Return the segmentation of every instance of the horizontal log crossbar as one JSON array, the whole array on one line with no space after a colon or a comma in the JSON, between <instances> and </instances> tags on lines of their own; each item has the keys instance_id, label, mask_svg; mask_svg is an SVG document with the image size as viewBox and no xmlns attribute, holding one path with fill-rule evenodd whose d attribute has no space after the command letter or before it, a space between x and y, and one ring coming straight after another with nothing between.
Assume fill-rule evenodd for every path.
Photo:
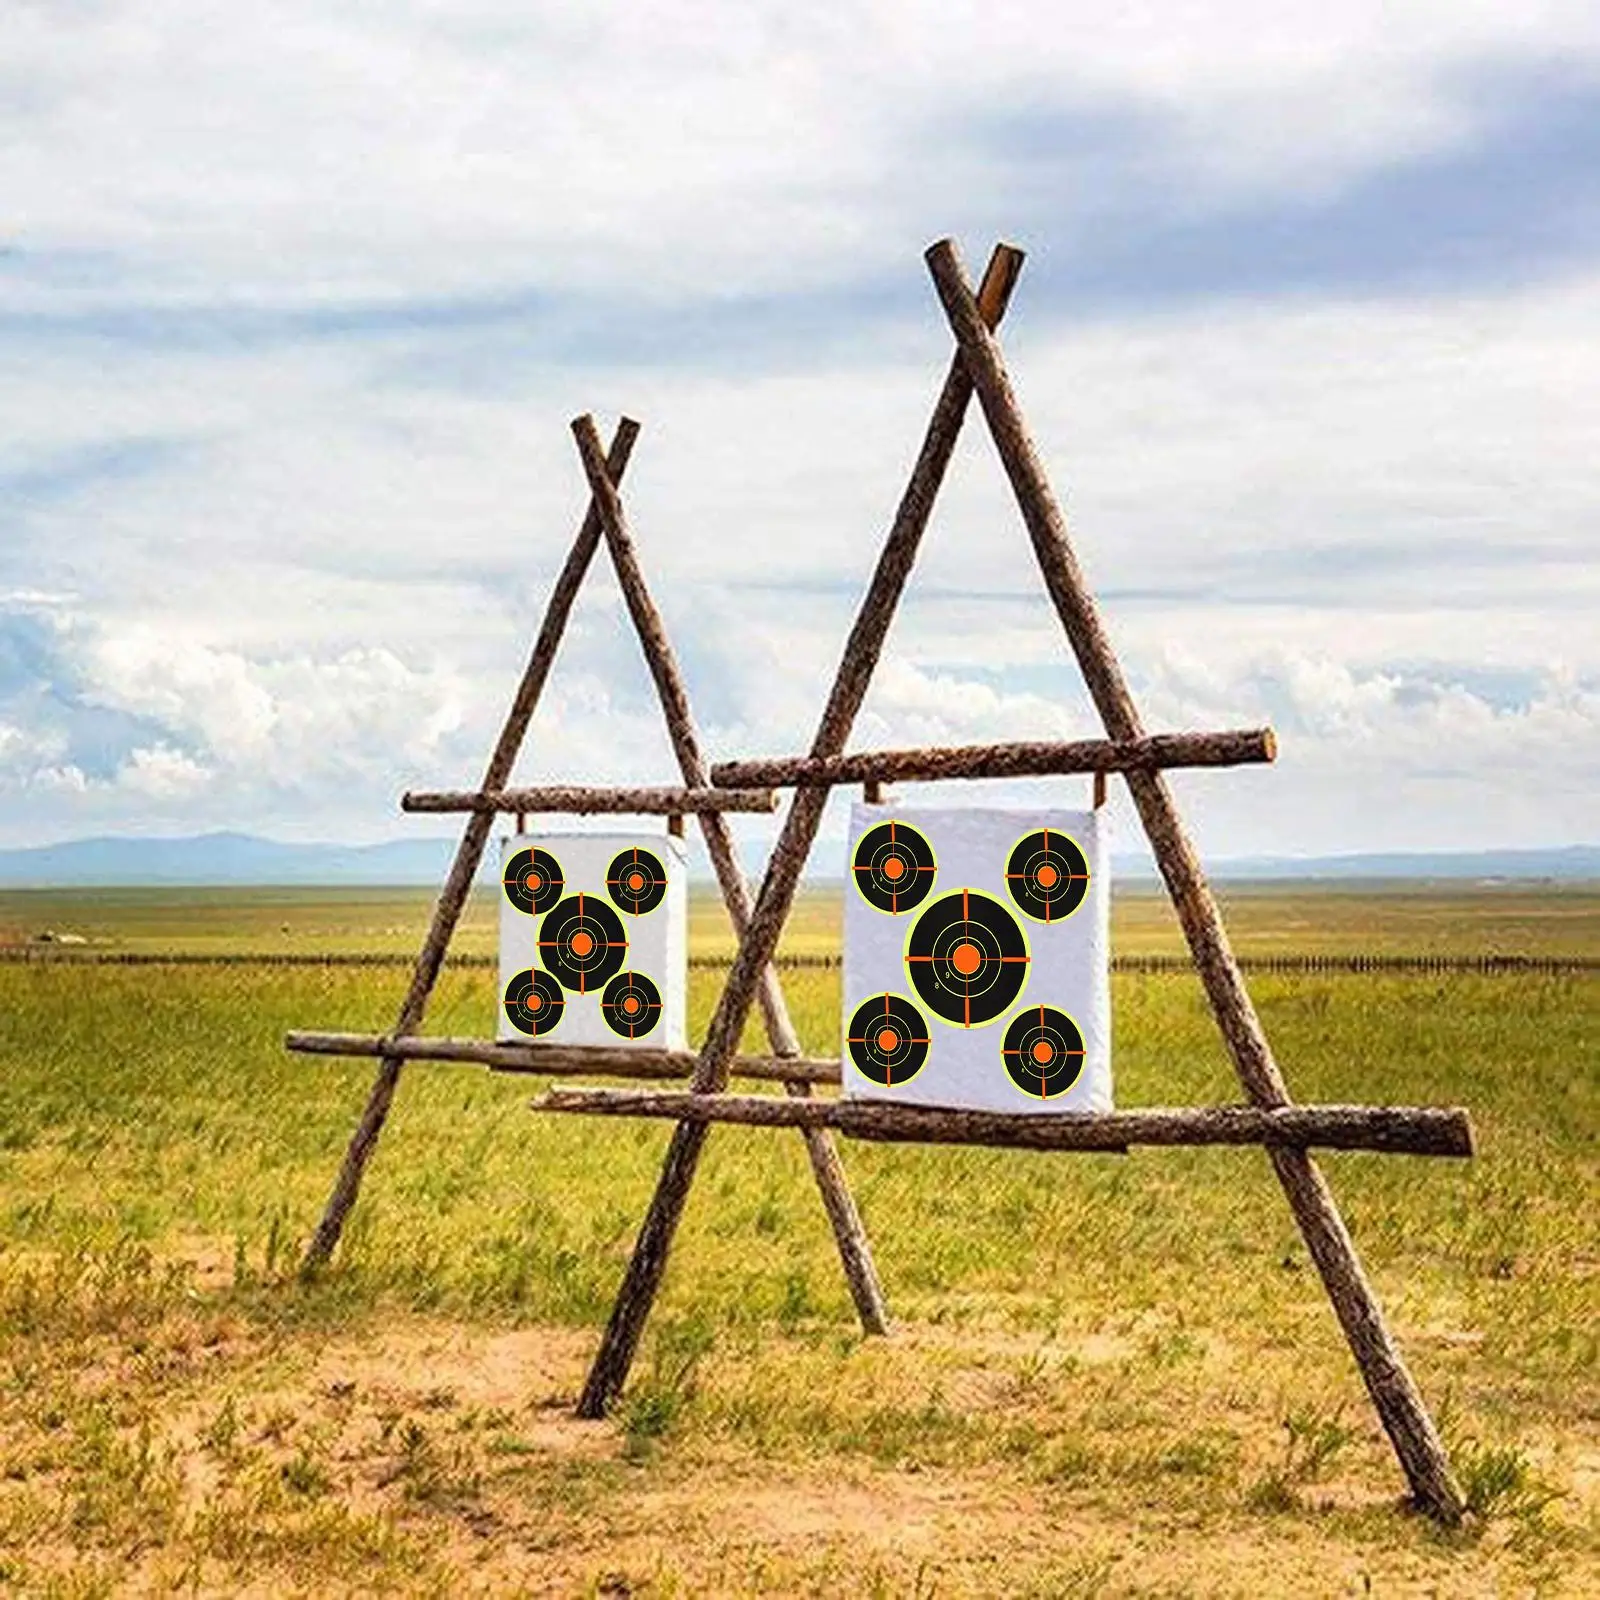
<instances>
[{"instance_id":1,"label":"horizontal log crossbar","mask_svg":"<svg viewBox=\"0 0 1600 1600\"><path fill-rule=\"evenodd\" d=\"M660 1080L688 1080L698 1059L693 1052L623 1047L507 1043L475 1038L293 1031L286 1036L286 1048L294 1052L327 1056L465 1062L486 1065L496 1072L550 1076L591 1075ZM842 1076L838 1059L774 1056L736 1056L733 1067L735 1075L753 1079L811 1084L837 1084Z\"/></svg>"},{"instance_id":2,"label":"horizontal log crossbar","mask_svg":"<svg viewBox=\"0 0 1600 1600\"><path fill-rule=\"evenodd\" d=\"M674 815L731 812L770 813L777 809L778 798L773 788L727 787L633 787L550 786L531 788L467 791L410 791L401 796L401 810L410 813L536 813Z\"/></svg>"},{"instance_id":3,"label":"horizontal log crossbar","mask_svg":"<svg viewBox=\"0 0 1600 1600\"><path fill-rule=\"evenodd\" d=\"M725 762L711 768L712 784L731 789L743 786L815 787L877 782L1001 778L1192 767L1215 767L1272 762L1276 755L1276 737L1270 728L1163 734L1124 740L1099 738L1064 742L1009 742L979 745L881 750L822 757L786 757Z\"/></svg>"},{"instance_id":4,"label":"horizontal log crossbar","mask_svg":"<svg viewBox=\"0 0 1600 1600\"><path fill-rule=\"evenodd\" d=\"M1240 1105L1194 1108L1142 1108L1103 1113L1044 1115L981 1112L852 1099L790 1099L761 1095L704 1094L558 1086L532 1103L534 1110L784 1127L827 1127L848 1138L1057 1150L1121 1152L1132 1146L1267 1145L1463 1157L1473 1154L1471 1119L1463 1108L1315 1105L1268 1108Z\"/></svg>"}]
</instances>

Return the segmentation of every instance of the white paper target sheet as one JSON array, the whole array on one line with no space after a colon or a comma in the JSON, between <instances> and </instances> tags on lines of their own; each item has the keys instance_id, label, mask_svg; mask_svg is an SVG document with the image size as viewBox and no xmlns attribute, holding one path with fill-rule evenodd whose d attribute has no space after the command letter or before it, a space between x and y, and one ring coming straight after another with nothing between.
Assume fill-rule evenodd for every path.
<instances>
[{"instance_id":1,"label":"white paper target sheet","mask_svg":"<svg viewBox=\"0 0 1600 1600\"><path fill-rule=\"evenodd\" d=\"M967 809L857 804L852 806L847 847L844 926L843 1091L847 1095L959 1108L1041 1114L1112 1110L1109 967L1109 856L1103 812L1050 809Z\"/></svg>"},{"instance_id":2,"label":"white paper target sheet","mask_svg":"<svg viewBox=\"0 0 1600 1600\"><path fill-rule=\"evenodd\" d=\"M506 838L502 843L499 959L501 999L497 1036L500 1040L685 1049L687 923L686 852L682 842L668 835L620 834L527 834Z\"/></svg>"}]
</instances>

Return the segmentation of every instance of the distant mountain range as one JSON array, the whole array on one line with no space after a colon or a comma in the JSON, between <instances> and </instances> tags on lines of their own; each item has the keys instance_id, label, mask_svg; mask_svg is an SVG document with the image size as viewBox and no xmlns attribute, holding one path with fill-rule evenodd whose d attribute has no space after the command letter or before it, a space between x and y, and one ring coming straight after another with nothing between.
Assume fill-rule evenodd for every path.
<instances>
[{"instance_id":1,"label":"distant mountain range","mask_svg":"<svg viewBox=\"0 0 1600 1600\"><path fill-rule=\"evenodd\" d=\"M266 885L377 885L438 884L448 869L455 846L455 839L427 838L391 841L367 846L287 843L239 833L217 832L199 836L167 839L102 837L70 841L40 847L0 850L0 884L14 887Z\"/></svg>"},{"instance_id":2,"label":"distant mountain range","mask_svg":"<svg viewBox=\"0 0 1600 1600\"><path fill-rule=\"evenodd\" d=\"M364 846L286 843L238 833L221 832L177 839L91 838L38 847L0 850L0 887L272 885L438 885L455 851L455 838L409 839ZM1313 857L1257 857L1212 860L1207 866L1214 877L1237 880L1551 880L1565 882L1600 880L1600 846L1579 845L1561 848L1439 853L1379 853ZM1116 856L1117 876L1145 878L1155 870L1147 856ZM823 849L818 860L831 862L834 851Z\"/></svg>"}]
</instances>

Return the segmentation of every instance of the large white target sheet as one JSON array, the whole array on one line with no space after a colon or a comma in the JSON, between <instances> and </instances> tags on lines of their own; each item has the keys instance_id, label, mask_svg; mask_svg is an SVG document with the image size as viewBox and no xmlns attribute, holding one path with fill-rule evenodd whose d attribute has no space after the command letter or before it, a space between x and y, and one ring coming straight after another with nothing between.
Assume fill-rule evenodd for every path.
<instances>
[{"instance_id":1,"label":"large white target sheet","mask_svg":"<svg viewBox=\"0 0 1600 1600\"><path fill-rule=\"evenodd\" d=\"M686 1049L687 890L685 845L667 834L520 834L503 839L501 853L498 1040L673 1049Z\"/></svg>"},{"instance_id":2,"label":"large white target sheet","mask_svg":"<svg viewBox=\"0 0 1600 1600\"><path fill-rule=\"evenodd\" d=\"M853 804L847 845L844 930L843 1093L954 1108L1044 1114L1111 1110L1108 855L1106 826L1099 810L935 808Z\"/></svg>"}]
</instances>

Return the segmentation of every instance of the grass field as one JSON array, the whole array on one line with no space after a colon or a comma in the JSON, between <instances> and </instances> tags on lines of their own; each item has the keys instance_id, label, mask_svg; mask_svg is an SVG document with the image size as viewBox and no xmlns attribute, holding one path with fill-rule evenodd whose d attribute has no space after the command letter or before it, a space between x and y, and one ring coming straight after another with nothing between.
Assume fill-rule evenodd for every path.
<instances>
[{"instance_id":1,"label":"grass field","mask_svg":"<svg viewBox=\"0 0 1600 1600\"><path fill-rule=\"evenodd\" d=\"M87 940L87 952L218 954L414 953L426 927L433 900L429 889L220 889L0 890L0 947L28 943L47 931ZM1368 953L1593 956L1600 950L1600 889L1588 884L1470 888L1429 885L1384 888L1258 883L1224 886L1221 892L1231 939L1247 955ZM1168 900L1156 885L1118 885L1113 914L1115 947L1122 954L1180 954L1184 947ZM785 932L783 954L810 954L836 950L842 933L839 888L825 885L802 892ZM715 890L698 885L691 895L691 948L702 955L731 955L735 940ZM473 896L451 949L460 954L486 956L495 952L497 899L483 890Z\"/></svg>"},{"instance_id":2,"label":"grass field","mask_svg":"<svg viewBox=\"0 0 1600 1600\"><path fill-rule=\"evenodd\" d=\"M454 1066L412 1067L334 1273L308 1288L292 1272L370 1081L370 1065L290 1058L280 1044L290 1026L386 1027L405 976L382 968L0 965L0 1588L63 1594L250 1588L252 1592L1005 1594L1592 1593L1600 1588L1597 1327L1600 982L1591 976L1271 977L1251 985L1290 1082L1300 1098L1465 1103L1474 1113L1481 1153L1471 1164L1348 1155L1324 1163L1415 1373L1442 1420L1476 1516L1447 1534L1399 1506L1401 1482L1261 1153L1195 1150L1077 1158L849 1144L843 1152L899 1323L892 1341L859 1339L798 1138L756 1129L715 1133L633 1385L611 1423L577 1424L569 1414L668 1136L665 1127L533 1117L523 1107L538 1084ZM1261 888L1228 897L1239 946L1252 950L1600 954L1600 896L1591 891L1323 892ZM75 931L107 950L410 949L428 907L416 893L0 895L0 931ZM1125 1105L1238 1098L1209 1017L1189 977L1125 976L1115 982L1118 1096ZM837 1049L837 974L801 969L785 980L808 1049ZM486 1033L495 1001L491 972L447 972L429 1028ZM1121 951L1178 947L1153 897L1123 894L1115 914ZM824 950L836 936L836 897L809 900L791 948ZM715 1002L717 973L692 975L697 1027ZM488 950L493 932L480 906L461 948ZM726 937L702 903L697 948Z\"/></svg>"}]
</instances>

